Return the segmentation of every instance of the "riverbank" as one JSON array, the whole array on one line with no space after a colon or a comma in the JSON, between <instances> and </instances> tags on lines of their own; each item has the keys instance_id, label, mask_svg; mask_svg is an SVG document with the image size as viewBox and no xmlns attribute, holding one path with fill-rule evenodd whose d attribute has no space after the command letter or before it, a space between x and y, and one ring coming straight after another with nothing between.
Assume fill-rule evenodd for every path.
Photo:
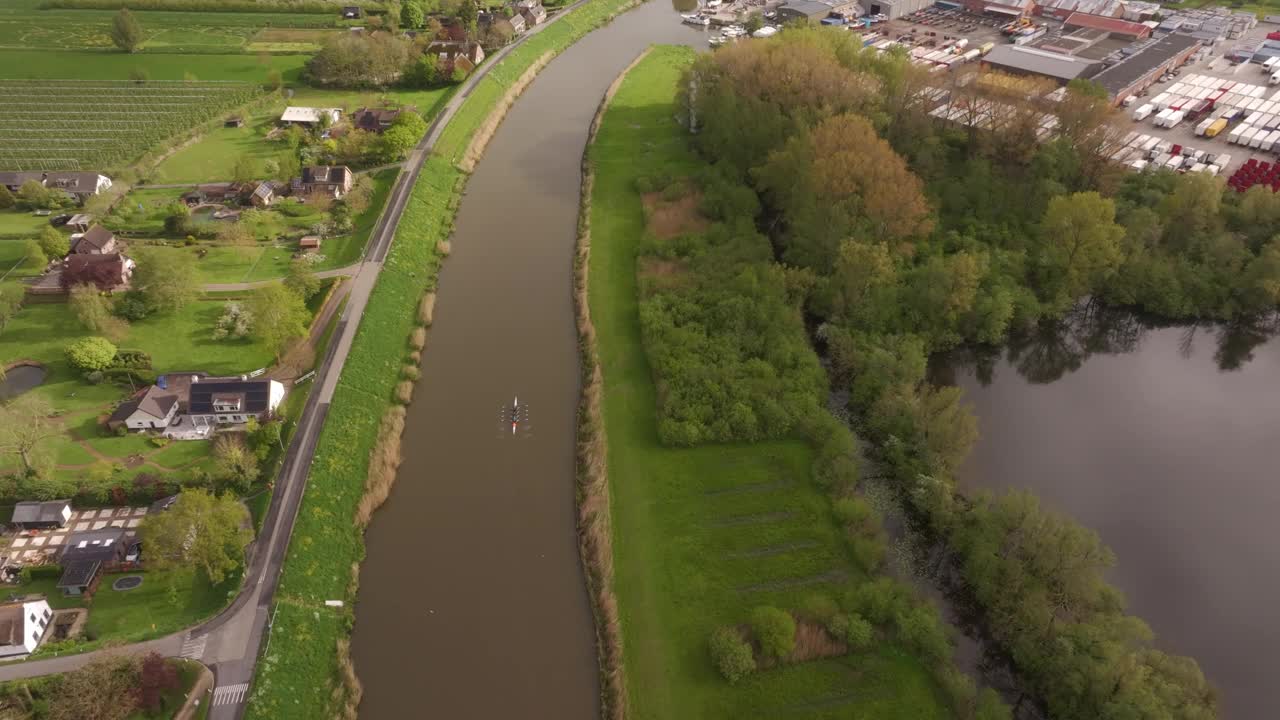
<instances>
[{"instance_id":1,"label":"riverbank","mask_svg":"<svg viewBox=\"0 0 1280 720\"><path fill-rule=\"evenodd\" d=\"M948 703L923 660L888 637L867 651L787 663L759 671L732 685L718 675L707 652L707 639L717 627L742 623L756 605L798 608L797 614L819 613L851 589L867 585L868 575L850 559L849 538L835 521L829 499L809 480L815 453L799 439L677 449L661 445L656 430L657 393L641 337L636 257L646 233L646 214L636 183L646 176L693 174L700 164L687 147L685 134L674 118L677 80L694 56L687 50L664 47L656 49L629 73L609 105L588 155L590 210L583 225L590 244L579 263L586 289L590 322L584 323L584 372L597 373L585 363L595 337L602 383L586 385L584 408L601 399L603 426L589 411L583 417L583 465L598 472L600 444L606 455L614 569L628 688L628 715L633 718L734 717L783 714L816 707L858 718L949 718ZM588 487L599 483L592 474L579 480ZM587 502L583 512L607 512Z\"/></svg>"},{"instance_id":2,"label":"riverbank","mask_svg":"<svg viewBox=\"0 0 1280 720\"><path fill-rule=\"evenodd\" d=\"M356 515L367 516L371 508L360 511L371 470L398 464L398 443L390 442L403 426L384 419L401 412L395 389L407 376L406 363L417 366L425 340L425 324L415 312L423 295L433 291L443 255L440 243L447 241L467 174L457 165L476 130L504 109L498 102L537 58L561 52L583 36L634 5L636 0L594 0L571 10L513 50L478 83L444 129L418 177L334 393L282 573L268 649L261 661L246 717L279 719L353 716L361 694L347 652L358 583L358 566L364 555L363 528ZM343 599L343 607L326 607L325 600ZM389 489L384 481L372 486L381 495ZM374 453L380 441L385 452Z\"/></svg>"}]
</instances>

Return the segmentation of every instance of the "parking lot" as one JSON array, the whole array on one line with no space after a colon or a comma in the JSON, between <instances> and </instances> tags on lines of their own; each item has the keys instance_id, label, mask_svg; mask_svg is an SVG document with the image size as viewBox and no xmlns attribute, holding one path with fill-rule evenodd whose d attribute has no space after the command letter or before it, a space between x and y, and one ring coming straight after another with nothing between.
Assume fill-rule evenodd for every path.
<instances>
[{"instance_id":1,"label":"parking lot","mask_svg":"<svg viewBox=\"0 0 1280 720\"><path fill-rule=\"evenodd\" d=\"M1232 82L1267 87L1264 97L1270 97L1280 90L1280 85L1269 86L1269 77L1256 62L1233 64L1223 56L1233 48L1255 46L1263 40L1266 34L1280 27L1263 23L1238 40L1223 43L1204 58L1184 65L1175 76L1152 86L1129 107L1120 109L1124 117L1119 121L1124 129L1157 137L1169 143L1204 151L1211 154L1229 154L1232 160L1218 173L1226 178L1251 158L1272 162L1277 154L1274 148L1270 151L1249 148L1227 142L1230 131L1241 123L1239 119L1234 120L1215 139L1195 135L1196 122L1182 122L1173 128L1155 127L1155 113L1141 121L1133 121L1133 111L1196 74Z\"/></svg>"}]
</instances>

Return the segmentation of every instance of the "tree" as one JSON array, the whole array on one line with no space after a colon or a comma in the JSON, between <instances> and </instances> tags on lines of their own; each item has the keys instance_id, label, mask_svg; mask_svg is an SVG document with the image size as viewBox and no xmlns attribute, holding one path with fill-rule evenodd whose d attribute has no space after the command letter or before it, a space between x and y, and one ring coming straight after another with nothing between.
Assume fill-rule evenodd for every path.
<instances>
[{"instance_id":1,"label":"tree","mask_svg":"<svg viewBox=\"0 0 1280 720\"><path fill-rule=\"evenodd\" d=\"M405 73L404 82L411 87L420 88L429 88L434 87L444 82L440 68L438 55L424 52L416 60L411 63Z\"/></svg>"},{"instance_id":2,"label":"tree","mask_svg":"<svg viewBox=\"0 0 1280 720\"><path fill-rule=\"evenodd\" d=\"M153 715L162 709L164 694L178 688L180 684L179 674L175 666L157 652L151 652L142 658L139 669L138 688L138 701L142 708Z\"/></svg>"},{"instance_id":3,"label":"tree","mask_svg":"<svg viewBox=\"0 0 1280 720\"><path fill-rule=\"evenodd\" d=\"M24 257L27 267L33 270L41 271L49 265L49 260L40 244L37 240L28 240L24 245Z\"/></svg>"},{"instance_id":4,"label":"tree","mask_svg":"<svg viewBox=\"0 0 1280 720\"><path fill-rule=\"evenodd\" d=\"M245 184L250 183L258 177L259 171L258 164L254 157L248 153L244 153L238 157L233 169L232 175L235 182Z\"/></svg>"},{"instance_id":5,"label":"tree","mask_svg":"<svg viewBox=\"0 0 1280 720\"><path fill-rule=\"evenodd\" d=\"M138 84L145 84L150 79L149 72L144 67L136 67L130 70L129 77L130 80Z\"/></svg>"},{"instance_id":6,"label":"tree","mask_svg":"<svg viewBox=\"0 0 1280 720\"><path fill-rule=\"evenodd\" d=\"M44 254L49 258L60 258L66 256L70 251L70 242L69 237L63 234L51 226L46 226L41 232L37 240Z\"/></svg>"},{"instance_id":7,"label":"tree","mask_svg":"<svg viewBox=\"0 0 1280 720\"><path fill-rule=\"evenodd\" d=\"M1115 203L1091 191L1057 196L1051 199L1041 224L1041 281L1050 297L1065 305L1084 295L1097 291L1106 279L1115 272L1121 260L1120 240L1124 235L1124 228L1115 222Z\"/></svg>"},{"instance_id":8,"label":"tree","mask_svg":"<svg viewBox=\"0 0 1280 720\"><path fill-rule=\"evenodd\" d=\"M201 488L187 488L167 511L148 515L140 525L139 535L147 552L148 564L157 569L192 567L200 570L211 583L218 584L243 563L243 551L253 534L245 525L248 520L248 511L240 501L230 494L216 496Z\"/></svg>"},{"instance_id":9,"label":"tree","mask_svg":"<svg viewBox=\"0 0 1280 720\"><path fill-rule=\"evenodd\" d=\"M321 282L311 271L308 262L300 257L291 261L286 276L283 281L285 287L303 299L308 300L318 292Z\"/></svg>"},{"instance_id":10,"label":"tree","mask_svg":"<svg viewBox=\"0 0 1280 720\"><path fill-rule=\"evenodd\" d=\"M277 69L272 69L268 72L265 85L269 90L276 91L280 90L283 85L283 78L281 72Z\"/></svg>"},{"instance_id":11,"label":"tree","mask_svg":"<svg viewBox=\"0 0 1280 720\"><path fill-rule=\"evenodd\" d=\"M840 638L845 641L853 651L870 649L874 634L874 629L870 623L860 615L856 613L852 613L847 616L844 637Z\"/></svg>"},{"instance_id":12,"label":"tree","mask_svg":"<svg viewBox=\"0 0 1280 720\"><path fill-rule=\"evenodd\" d=\"M141 294L151 311L164 313L177 311L196 298L200 291L199 281L194 256L186 252L175 252L143 247L136 254L136 266L132 280L133 285Z\"/></svg>"},{"instance_id":13,"label":"tree","mask_svg":"<svg viewBox=\"0 0 1280 720\"><path fill-rule=\"evenodd\" d=\"M122 7L113 20L110 34L113 42L117 48L127 53L136 52L143 40L142 28L137 20L128 9Z\"/></svg>"},{"instance_id":14,"label":"tree","mask_svg":"<svg viewBox=\"0 0 1280 720\"><path fill-rule=\"evenodd\" d=\"M383 160L390 162L402 159L408 155L426 133L427 125L420 115L412 111L407 110L400 113L391 127L381 136L380 149L380 154Z\"/></svg>"},{"instance_id":15,"label":"tree","mask_svg":"<svg viewBox=\"0 0 1280 720\"><path fill-rule=\"evenodd\" d=\"M65 353L70 364L77 369L87 372L103 370L110 367L117 353L117 347L104 337L86 337L74 342L66 348Z\"/></svg>"},{"instance_id":16,"label":"tree","mask_svg":"<svg viewBox=\"0 0 1280 720\"><path fill-rule=\"evenodd\" d=\"M33 393L26 393L0 406L0 454L18 458L26 475L37 475L47 465L46 442L60 434L60 428L52 416L54 411L48 401Z\"/></svg>"},{"instance_id":17,"label":"tree","mask_svg":"<svg viewBox=\"0 0 1280 720\"><path fill-rule=\"evenodd\" d=\"M298 294L279 283L266 286L256 291L249 302L249 310L254 317L253 328L253 335L275 353L278 361L292 341L306 336L310 315L302 298Z\"/></svg>"},{"instance_id":18,"label":"tree","mask_svg":"<svg viewBox=\"0 0 1280 720\"><path fill-rule=\"evenodd\" d=\"M89 331L116 341L121 340L127 332L128 326L124 320L113 315L110 302L97 287L91 284L77 284L70 289L69 304L73 312L83 327Z\"/></svg>"},{"instance_id":19,"label":"tree","mask_svg":"<svg viewBox=\"0 0 1280 720\"><path fill-rule=\"evenodd\" d=\"M0 209L8 209L13 207L16 203L16 199L6 186L0 185Z\"/></svg>"},{"instance_id":20,"label":"tree","mask_svg":"<svg viewBox=\"0 0 1280 720\"><path fill-rule=\"evenodd\" d=\"M17 195L18 205L25 209L50 209L57 206L58 195L55 190L46 187L38 180L27 180L19 188Z\"/></svg>"},{"instance_id":21,"label":"tree","mask_svg":"<svg viewBox=\"0 0 1280 720\"><path fill-rule=\"evenodd\" d=\"M219 476L240 492L247 492L260 475L260 471L256 455L248 449L241 434L220 434L215 441L213 451L215 464Z\"/></svg>"},{"instance_id":22,"label":"tree","mask_svg":"<svg viewBox=\"0 0 1280 720\"><path fill-rule=\"evenodd\" d=\"M0 332L4 329L7 324L19 311L25 298L25 291L21 285L9 284L0 286Z\"/></svg>"},{"instance_id":23,"label":"tree","mask_svg":"<svg viewBox=\"0 0 1280 720\"><path fill-rule=\"evenodd\" d=\"M217 321L213 335L213 339L218 340L229 339L240 339L248 336L252 329L253 323L253 316L241 303L234 301L229 301L226 305L222 316Z\"/></svg>"},{"instance_id":24,"label":"tree","mask_svg":"<svg viewBox=\"0 0 1280 720\"><path fill-rule=\"evenodd\" d=\"M64 675L49 699L48 720L124 720L133 714L137 707L137 694L139 679L139 664L135 655L111 655L94 660L78 669Z\"/></svg>"},{"instance_id":25,"label":"tree","mask_svg":"<svg viewBox=\"0 0 1280 720\"><path fill-rule=\"evenodd\" d=\"M722 627L714 631L709 642L709 648L712 659L721 675L732 684L756 670L756 664L751 647L742 637L736 628Z\"/></svg>"},{"instance_id":26,"label":"tree","mask_svg":"<svg viewBox=\"0 0 1280 720\"><path fill-rule=\"evenodd\" d=\"M179 236L189 234L191 209L185 202L176 201L169 204L165 209L164 227L167 234Z\"/></svg>"},{"instance_id":27,"label":"tree","mask_svg":"<svg viewBox=\"0 0 1280 720\"><path fill-rule=\"evenodd\" d=\"M781 661L795 649L796 621L789 613L771 606L760 606L752 610L750 624L763 654Z\"/></svg>"},{"instance_id":28,"label":"tree","mask_svg":"<svg viewBox=\"0 0 1280 720\"><path fill-rule=\"evenodd\" d=\"M421 28L425 21L425 14L423 8L420 3L410 0L401 7L401 26L409 28Z\"/></svg>"}]
</instances>

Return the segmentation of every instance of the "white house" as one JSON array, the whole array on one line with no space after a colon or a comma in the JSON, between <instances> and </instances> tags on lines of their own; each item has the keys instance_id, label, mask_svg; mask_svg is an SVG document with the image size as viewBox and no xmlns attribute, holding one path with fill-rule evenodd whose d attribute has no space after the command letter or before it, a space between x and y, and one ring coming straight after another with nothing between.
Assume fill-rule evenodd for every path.
<instances>
[{"instance_id":1,"label":"white house","mask_svg":"<svg viewBox=\"0 0 1280 720\"><path fill-rule=\"evenodd\" d=\"M41 596L30 596L24 600L6 603L0 606L0 659L5 660L26 656L35 650L44 638L52 617L52 611L47 601Z\"/></svg>"},{"instance_id":2,"label":"white house","mask_svg":"<svg viewBox=\"0 0 1280 720\"><path fill-rule=\"evenodd\" d=\"M175 394L152 384L136 401L128 401L119 406L108 420L108 427L113 428L121 424L131 430L160 429L168 427L173 421L178 411L180 398Z\"/></svg>"},{"instance_id":3,"label":"white house","mask_svg":"<svg viewBox=\"0 0 1280 720\"><path fill-rule=\"evenodd\" d=\"M280 119L281 123L307 125L314 125L320 123L323 117L328 117L330 124L336 124L341 116L341 108L322 108L291 106L286 108Z\"/></svg>"}]
</instances>

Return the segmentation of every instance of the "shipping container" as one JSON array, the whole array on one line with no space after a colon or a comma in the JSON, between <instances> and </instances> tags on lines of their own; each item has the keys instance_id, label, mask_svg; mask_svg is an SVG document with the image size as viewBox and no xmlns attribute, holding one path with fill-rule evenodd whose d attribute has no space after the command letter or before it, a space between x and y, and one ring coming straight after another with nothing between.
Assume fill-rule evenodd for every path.
<instances>
[{"instance_id":1,"label":"shipping container","mask_svg":"<svg viewBox=\"0 0 1280 720\"><path fill-rule=\"evenodd\" d=\"M1198 136L1204 136L1208 128L1212 123L1213 119L1206 119L1197 124L1194 130L1194 134Z\"/></svg>"},{"instance_id":2,"label":"shipping container","mask_svg":"<svg viewBox=\"0 0 1280 720\"><path fill-rule=\"evenodd\" d=\"M1234 144L1238 144L1244 132L1249 127L1244 125L1240 125L1230 131L1228 138L1228 142Z\"/></svg>"},{"instance_id":3,"label":"shipping container","mask_svg":"<svg viewBox=\"0 0 1280 720\"><path fill-rule=\"evenodd\" d=\"M1184 158L1179 155L1173 155L1163 162L1165 168L1171 170L1178 170L1183 163Z\"/></svg>"},{"instance_id":4,"label":"shipping container","mask_svg":"<svg viewBox=\"0 0 1280 720\"><path fill-rule=\"evenodd\" d=\"M1141 172L1145 170L1148 165L1148 160L1138 160L1134 161L1130 164L1130 168L1137 172Z\"/></svg>"},{"instance_id":5,"label":"shipping container","mask_svg":"<svg viewBox=\"0 0 1280 720\"><path fill-rule=\"evenodd\" d=\"M1184 120L1186 113L1182 111L1176 111L1169 116L1166 121L1165 127L1169 128L1173 128L1180 124Z\"/></svg>"},{"instance_id":6,"label":"shipping container","mask_svg":"<svg viewBox=\"0 0 1280 720\"><path fill-rule=\"evenodd\" d=\"M1269 132L1259 128L1249 137L1247 146L1252 149L1256 149L1260 147L1262 140L1269 136Z\"/></svg>"},{"instance_id":7,"label":"shipping container","mask_svg":"<svg viewBox=\"0 0 1280 720\"><path fill-rule=\"evenodd\" d=\"M1135 110L1132 117L1134 121L1142 121L1151 115L1154 110L1154 105L1150 103L1146 103Z\"/></svg>"},{"instance_id":8,"label":"shipping container","mask_svg":"<svg viewBox=\"0 0 1280 720\"><path fill-rule=\"evenodd\" d=\"M1175 111L1167 108L1162 110L1155 116L1154 123L1157 127L1165 127L1165 122Z\"/></svg>"},{"instance_id":9,"label":"shipping container","mask_svg":"<svg viewBox=\"0 0 1280 720\"><path fill-rule=\"evenodd\" d=\"M1222 130L1226 128L1228 124L1227 120L1223 118L1218 119L1213 121L1204 133L1204 136L1208 138L1213 138L1220 134Z\"/></svg>"}]
</instances>

